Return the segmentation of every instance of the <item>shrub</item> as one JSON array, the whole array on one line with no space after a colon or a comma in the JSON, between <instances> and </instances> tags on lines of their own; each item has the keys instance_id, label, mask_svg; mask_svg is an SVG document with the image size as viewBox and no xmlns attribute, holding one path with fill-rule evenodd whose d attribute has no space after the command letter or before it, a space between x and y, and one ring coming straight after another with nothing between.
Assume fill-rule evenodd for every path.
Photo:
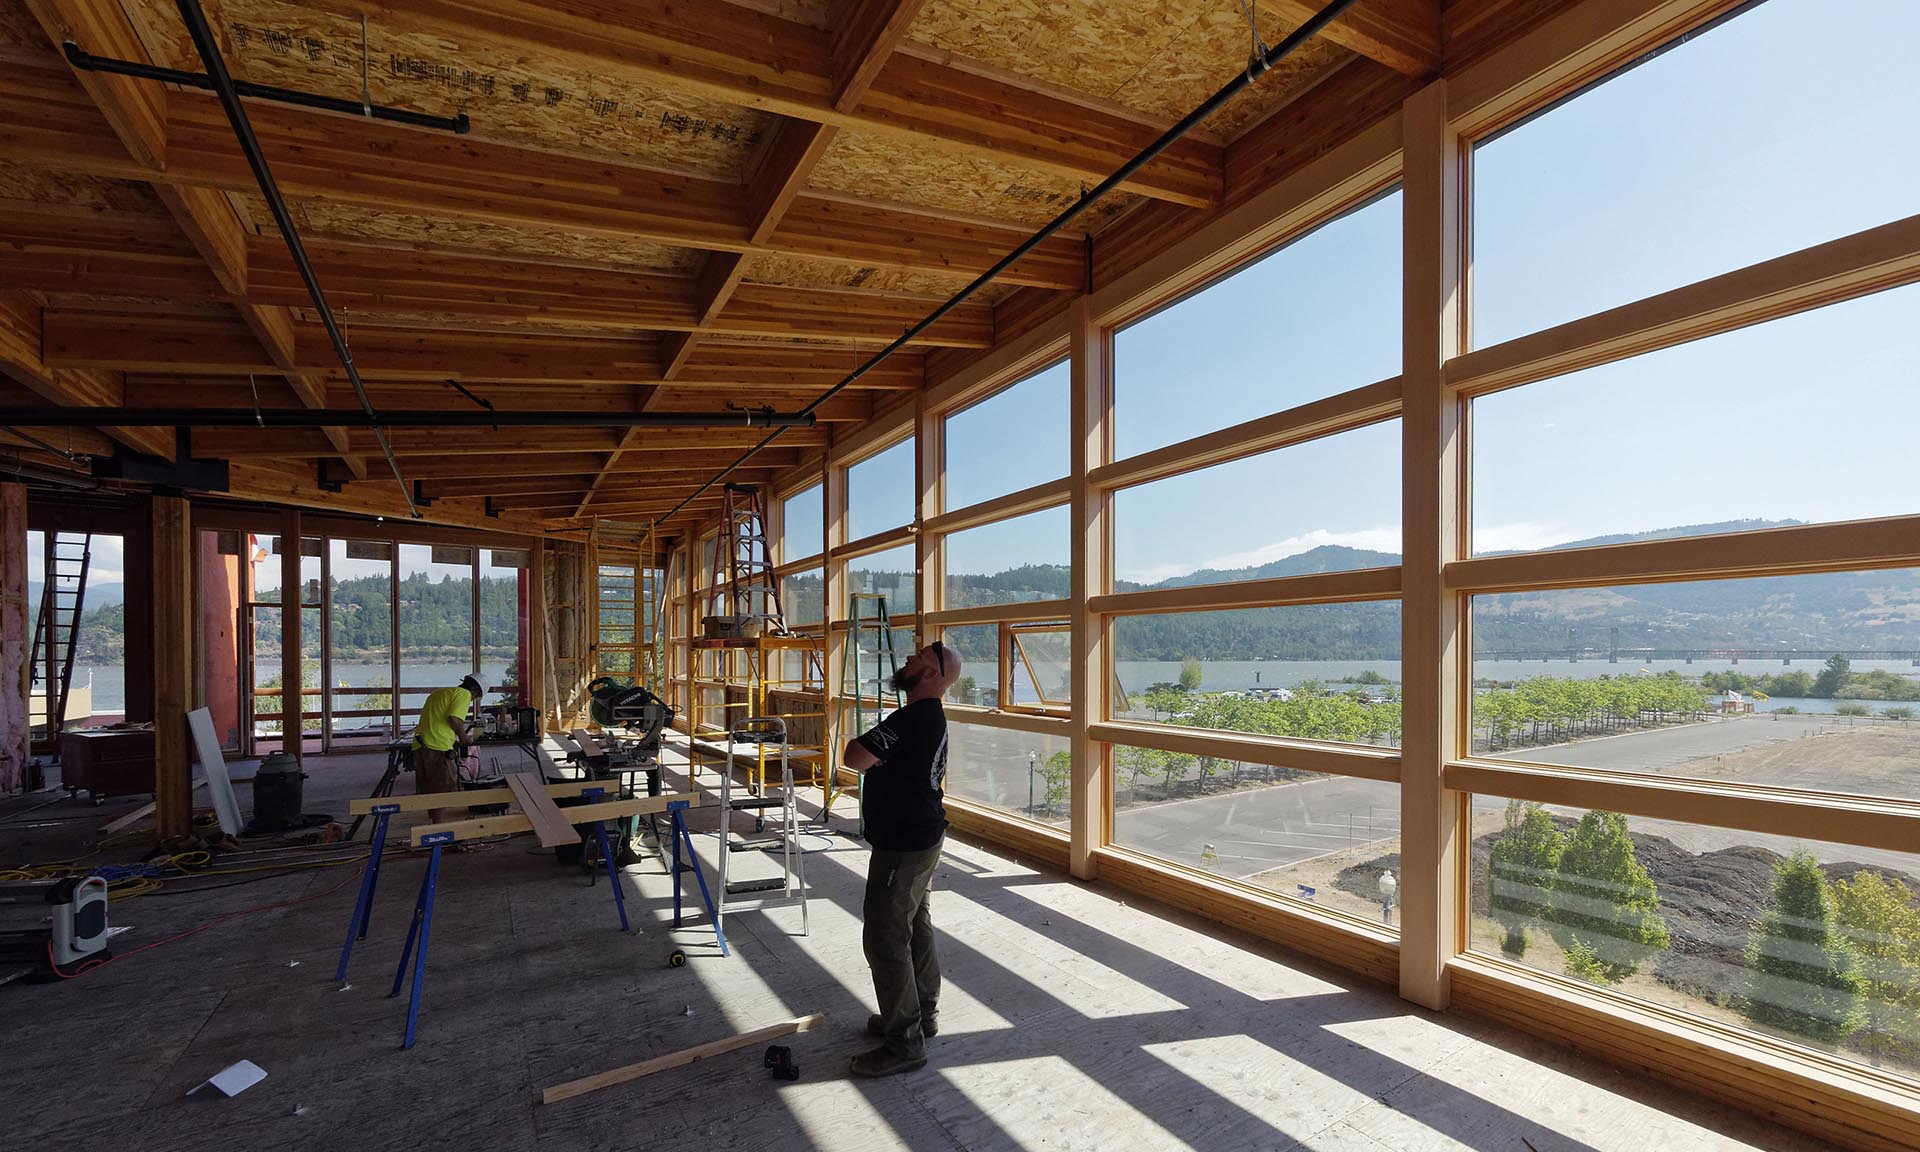
<instances>
[{"instance_id":1,"label":"shrub","mask_svg":"<svg viewBox=\"0 0 1920 1152\"><path fill-rule=\"evenodd\" d=\"M1648 956L1667 947L1671 939L1658 907L1658 893L1647 870L1637 859L1624 815L1596 810L1585 815L1567 839L1554 883L1549 912L1564 948L1572 938L1583 942L1607 970L1610 983L1632 975Z\"/></svg>"},{"instance_id":2,"label":"shrub","mask_svg":"<svg viewBox=\"0 0 1920 1152\"><path fill-rule=\"evenodd\" d=\"M1824 873L1811 854L1799 852L1776 864L1768 909L1750 936L1747 948L1749 983L1743 1009L1754 1022L1818 1040L1839 1041L1859 1030L1865 1024L1863 982L1854 953L1845 945Z\"/></svg>"},{"instance_id":3,"label":"shrub","mask_svg":"<svg viewBox=\"0 0 1920 1152\"><path fill-rule=\"evenodd\" d=\"M1590 983L1605 985L1616 983L1618 979L1612 966L1600 960L1596 953L1576 936L1571 938L1566 950L1565 959L1567 973Z\"/></svg>"},{"instance_id":4,"label":"shrub","mask_svg":"<svg viewBox=\"0 0 1920 1152\"><path fill-rule=\"evenodd\" d=\"M1515 957L1525 956L1530 925L1549 914L1552 890L1564 847L1564 838L1541 805L1510 800L1507 811L1507 832L1492 846L1488 869L1489 901L1493 916L1506 929L1502 950Z\"/></svg>"}]
</instances>

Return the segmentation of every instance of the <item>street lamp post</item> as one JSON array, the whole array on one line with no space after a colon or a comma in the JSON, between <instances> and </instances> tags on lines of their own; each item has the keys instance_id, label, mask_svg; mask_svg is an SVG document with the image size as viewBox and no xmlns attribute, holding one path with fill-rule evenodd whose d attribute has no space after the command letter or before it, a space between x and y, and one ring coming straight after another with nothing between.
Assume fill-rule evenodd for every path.
<instances>
[{"instance_id":1,"label":"street lamp post","mask_svg":"<svg viewBox=\"0 0 1920 1152\"><path fill-rule=\"evenodd\" d=\"M1027 813L1030 819L1034 818L1035 799L1034 794L1034 783L1037 755L1036 751L1030 750L1028 754L1029 760L1029 799L1027 807Z\"/></svg>"}]
</instances>

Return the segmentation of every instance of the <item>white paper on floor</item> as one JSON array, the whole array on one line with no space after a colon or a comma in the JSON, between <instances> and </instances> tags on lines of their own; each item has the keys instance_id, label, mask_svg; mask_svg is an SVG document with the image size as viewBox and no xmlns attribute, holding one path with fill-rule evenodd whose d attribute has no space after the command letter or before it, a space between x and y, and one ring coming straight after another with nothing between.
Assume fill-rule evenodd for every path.
<instances>
[{"instance_id":1,"label":"white paper on floor","mask_svg":"<svg viewBox=\"0 0 1920 1152\"><path fill-rule=\"evenodd\" d=\"M227 1097L231 1097L258 1083L267 1076L267 1072L249 1060L241 1060L225 1068L189 1092L189 1095L211 1086Z\"/></svg>"}]
</instances>

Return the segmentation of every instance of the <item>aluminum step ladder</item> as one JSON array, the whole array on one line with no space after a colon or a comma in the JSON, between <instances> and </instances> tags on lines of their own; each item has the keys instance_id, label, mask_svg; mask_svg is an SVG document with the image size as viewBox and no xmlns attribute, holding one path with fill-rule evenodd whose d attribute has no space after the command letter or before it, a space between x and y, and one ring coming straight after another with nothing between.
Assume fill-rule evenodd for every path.
<instances>
[{"instance_id":1,"label":"aluminum step ladder","mask_svg":"<svg viewBox=\"0 0 1920 1152\"><path fill-rule=\"evenodd\" d=\"M35 741L45 741L57 757L59 734L65 724L90 561L91 533L81 534L48 532L44 540L44 584L31 647L32 686L44 696L45 721L33 734Z\"/></svg>"},{"instance_id":2,"label":"aluminum step ladder","mask_svg":"<svg viewBox=\"0 0 1920 1152\"><path fill-rule=\"evenodd\" d=\"M728 911L762 910L797 903L802 913L802 935L810 935L803 853L799 840L802 832L784 719L777 717L748 717L729 727L726 760L721 782L721 823L719 841L716 929ZM763 763L768 745L777 745L780 769L777 790L773 785L739 799L732 796L736 750L753 744L752 760ZM730 855L741 850L764 850L770 855L777 853L781 863L781 876L741 881L729 880ZM753 812L757 837L736 839L731 825L734 812Z\"/></svg>"}]
</instances>

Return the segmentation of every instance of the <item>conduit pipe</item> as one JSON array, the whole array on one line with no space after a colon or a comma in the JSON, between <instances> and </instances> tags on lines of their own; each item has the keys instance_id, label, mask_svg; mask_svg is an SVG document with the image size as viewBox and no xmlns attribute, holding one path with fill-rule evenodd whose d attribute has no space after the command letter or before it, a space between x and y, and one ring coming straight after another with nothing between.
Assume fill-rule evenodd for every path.
<instances>
[{"instance_id":1,"label":"conduit pipe","mask_svg":"<svg viewBox=\"0 0 1920 1152\"><path fill-rule=\"evenodd\" d=\"M275 181L233 81L225 65L199 0L177 0L177 5L206 70L206 74L225 111L242 150L280 230L291 257L354 390L368 425L372 427L413 519L421 515L365 389L348 346L315 273L283 197Z\"/></svg>"},{"instance_id":2,"label":"conduit pipe","mask_svg":"<svg viewBox=\"0 0 1920 1152\"><path fill-rule=\"evenodd\" d=\"M800 411L808 415L890 357L1128 179L1346 11L1357 0L1334 0L1264 53L1252 55L1246 68L1094 188L1089 190L1013 250ZM669 520L779 437L784 430L778 427L659 519Z\"/></svg>"},{"instance_id":3,"label":"conduit pipe","mask_svg":"<svg viewBox=\"0 0 1920 1152\"><path fill-rule=\"evenodd\" d=\"M223 427L298 428L339 427L380 429L384 427L533 428L595 427L600 428L679 428L812 427L818 419L812 412L784 413L761 409L699 412L612 412L437 410L389 410L382 412L314 409L69 407L0 409L0 426L74 427L79 426L202 428Z\"/></svg>"}]
</instances>

